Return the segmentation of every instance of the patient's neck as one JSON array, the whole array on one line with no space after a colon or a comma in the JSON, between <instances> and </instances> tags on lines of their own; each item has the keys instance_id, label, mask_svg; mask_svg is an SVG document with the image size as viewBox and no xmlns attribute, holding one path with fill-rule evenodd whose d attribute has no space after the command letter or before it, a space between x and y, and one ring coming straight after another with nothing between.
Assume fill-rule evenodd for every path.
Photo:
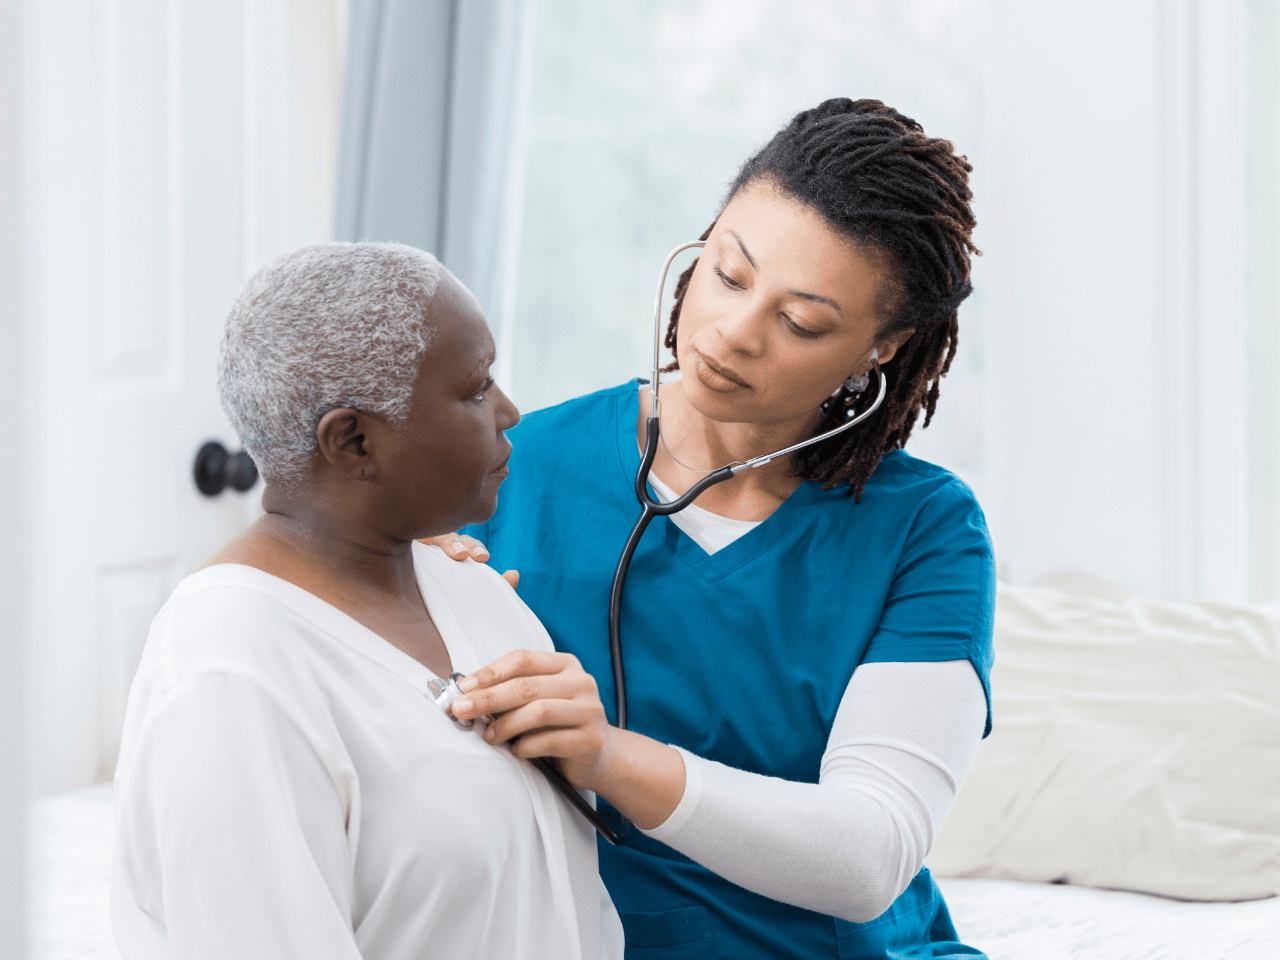
<instances>
[{"instance_id":1,"label":"patient's neck","mask_svg":"<svg viewBox=\"0 0 1280 960\"><path fill-rule=\"evenodd\" d=\"M214 562L236 562L254 566L285 579L329 600L336 598L359 602L402 600L420 606L412 558L412 541L386 532L359 504L324 495L325 490L311 496L269 488L262 499L267 514L217 556Z\"/></svg>"},{"instance_id":2,"label":"patient's neck","mask_svg":"<svg viewBox=\"0 0 1280 960\"><path fill-rule=\"evenodd\" d=\"M298 586L347 614L442 677L452 670L449 655L419 591L412 556L412 542L382 530L358 504L339 498L289 496L268 488L263 503L268 513L214 558L210 563L234 563L254 567Z\"/></svg>"}]
</instances>

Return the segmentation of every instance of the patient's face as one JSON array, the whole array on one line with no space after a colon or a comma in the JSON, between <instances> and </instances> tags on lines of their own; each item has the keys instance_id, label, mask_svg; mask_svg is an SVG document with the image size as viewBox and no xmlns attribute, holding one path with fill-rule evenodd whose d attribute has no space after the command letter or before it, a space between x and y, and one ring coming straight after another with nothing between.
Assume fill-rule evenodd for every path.
<instances>
[{"instance_id":1,"label":"patient's face","mask_svg":"<svg viewBox=\"0 0 1280 960\"><path fill-rule=\"evenodd\" d=\"M408 419L396 427L391 447L384 453L384 500L388 514L404 527L390 532L408 539L450 532L468 523L487 521L496 507L499 486L507 474L506 463L512 446L503 433L520 420L518 410L490 378L490 367L495 358L495 346L476 300L450 277L434 299L430 318L436 327L436 338L420 369Z\"/></svg>"}]
</instances>

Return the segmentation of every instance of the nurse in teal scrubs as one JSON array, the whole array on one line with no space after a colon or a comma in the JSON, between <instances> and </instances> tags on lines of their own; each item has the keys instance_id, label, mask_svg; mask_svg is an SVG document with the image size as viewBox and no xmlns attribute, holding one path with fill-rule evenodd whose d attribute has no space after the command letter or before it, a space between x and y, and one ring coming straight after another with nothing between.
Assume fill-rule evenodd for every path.
<instances>
[{"instance_id":1,"label":"nurse in teal scrubs","mask_svg":"<svg viewBox=\"0 0 1280 960\"><path fill-rule=\"evenodd\" d=\"M607 618L610 583L619 552L639 511L633 490L650 393L638 380L528 415L513 431L509 477L492 520L465 531L487 547L496 566L520 570L519 594L548 628L560 654L512 654L468 678L458 715L500 714L489 734L522 756L553 755L574 784L597 793L601 810L623 836L621 846L600 845L601 871L622 918L631 960L971 957L983 954L961 942L923 859L990 724L988 687L994 591L992 549L980 507L960 479L902 449L922 411L927 425L958 340L958 308L968 293L973 224L966 159L878 101L836 99L800 114L743 166L695 264L680 279L668 335L683 377L662 388L662 444L653 468L653 495L672 499L718 466L771 452L835 425L874 400L877 365L888 378L888 396L868 421L830 441L708 489L686 513L655 520L639 545L626 583L622 619L631 729L614 729ZM450 540L445 549L484 557L481 546Z\"/></svg>"}]
</instances>

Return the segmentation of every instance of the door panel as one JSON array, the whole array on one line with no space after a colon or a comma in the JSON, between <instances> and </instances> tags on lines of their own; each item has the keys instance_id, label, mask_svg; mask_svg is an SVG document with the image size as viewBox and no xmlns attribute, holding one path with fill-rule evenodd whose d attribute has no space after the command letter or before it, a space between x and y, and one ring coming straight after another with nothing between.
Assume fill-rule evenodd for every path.
<instances>
[{"instance_id":1,"label":"door panel","mask_svg":"<svg viewBox=\"0 0 1280 960\"><path fill-rule=\"evenodd\" d=\"M291 0L209 3L202 0L45 0L25 4L25 195L27 202L28 360L33 388L28 407L33 441L25 455L25 502L35 541L26 585L31 628L35 788L43 793L88 784L112 775L124 703L149 622L179 579L196 569L242 529L262 488L208 498L196 491L191 474L195 452L206 439L239 446L221 411L216 388L216 353L226 312L248 273L292 243L327 240L330 220L307 207L308 223L324 222L325 232L306 235L290 229L290 205L270 200L289 182L292 156L333 150L332 123L301 124L311 142L291 139L289 117L300 112L336 114L338 57L308 56L336 76L299 75L290 89ZM293 0L306 35L333 44L340 3ZM331 185L318 183L311 207L329 208Z\"/></svg>"}]
</instances>

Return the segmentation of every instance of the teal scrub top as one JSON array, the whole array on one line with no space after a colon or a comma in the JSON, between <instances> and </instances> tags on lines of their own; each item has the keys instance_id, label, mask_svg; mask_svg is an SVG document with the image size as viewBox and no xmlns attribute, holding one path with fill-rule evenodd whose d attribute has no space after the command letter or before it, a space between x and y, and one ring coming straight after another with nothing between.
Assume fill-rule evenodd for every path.
<instances>
[{"instance_id":1,"label":"teal scrub top","mask_svg":"<svg viewBox=\"0 0 1280 960\"><path fill-rule=\"evenodd\" d=\"M631 729L741 770L815 784L835 713L856 666L866 662L970 660L989 696L995 580L992 548L982 512L969 488L951 473L897 450L883 457L860 500L806 481L764 522L711 556L666 518L656 517L637 548L625 586L621 624ZM595 679L611 721L615 706L608 638L608 599L617 558L640 511L633 489L640 456L637 446L638 386L634 381L527 415L512 431L511 469L492 520L465 530L487 544L494 568L520 570L519 593L547 628L558 649L575 654ZM635 829L602 800L600 809L624 835L621 847L600 842L600 870L624 923L627 960L777 960L783 958L870 960L983 956L958 939L936 884L924 869L883 916L859 925L750 893Z\"/></svg>"}]
</instances>

